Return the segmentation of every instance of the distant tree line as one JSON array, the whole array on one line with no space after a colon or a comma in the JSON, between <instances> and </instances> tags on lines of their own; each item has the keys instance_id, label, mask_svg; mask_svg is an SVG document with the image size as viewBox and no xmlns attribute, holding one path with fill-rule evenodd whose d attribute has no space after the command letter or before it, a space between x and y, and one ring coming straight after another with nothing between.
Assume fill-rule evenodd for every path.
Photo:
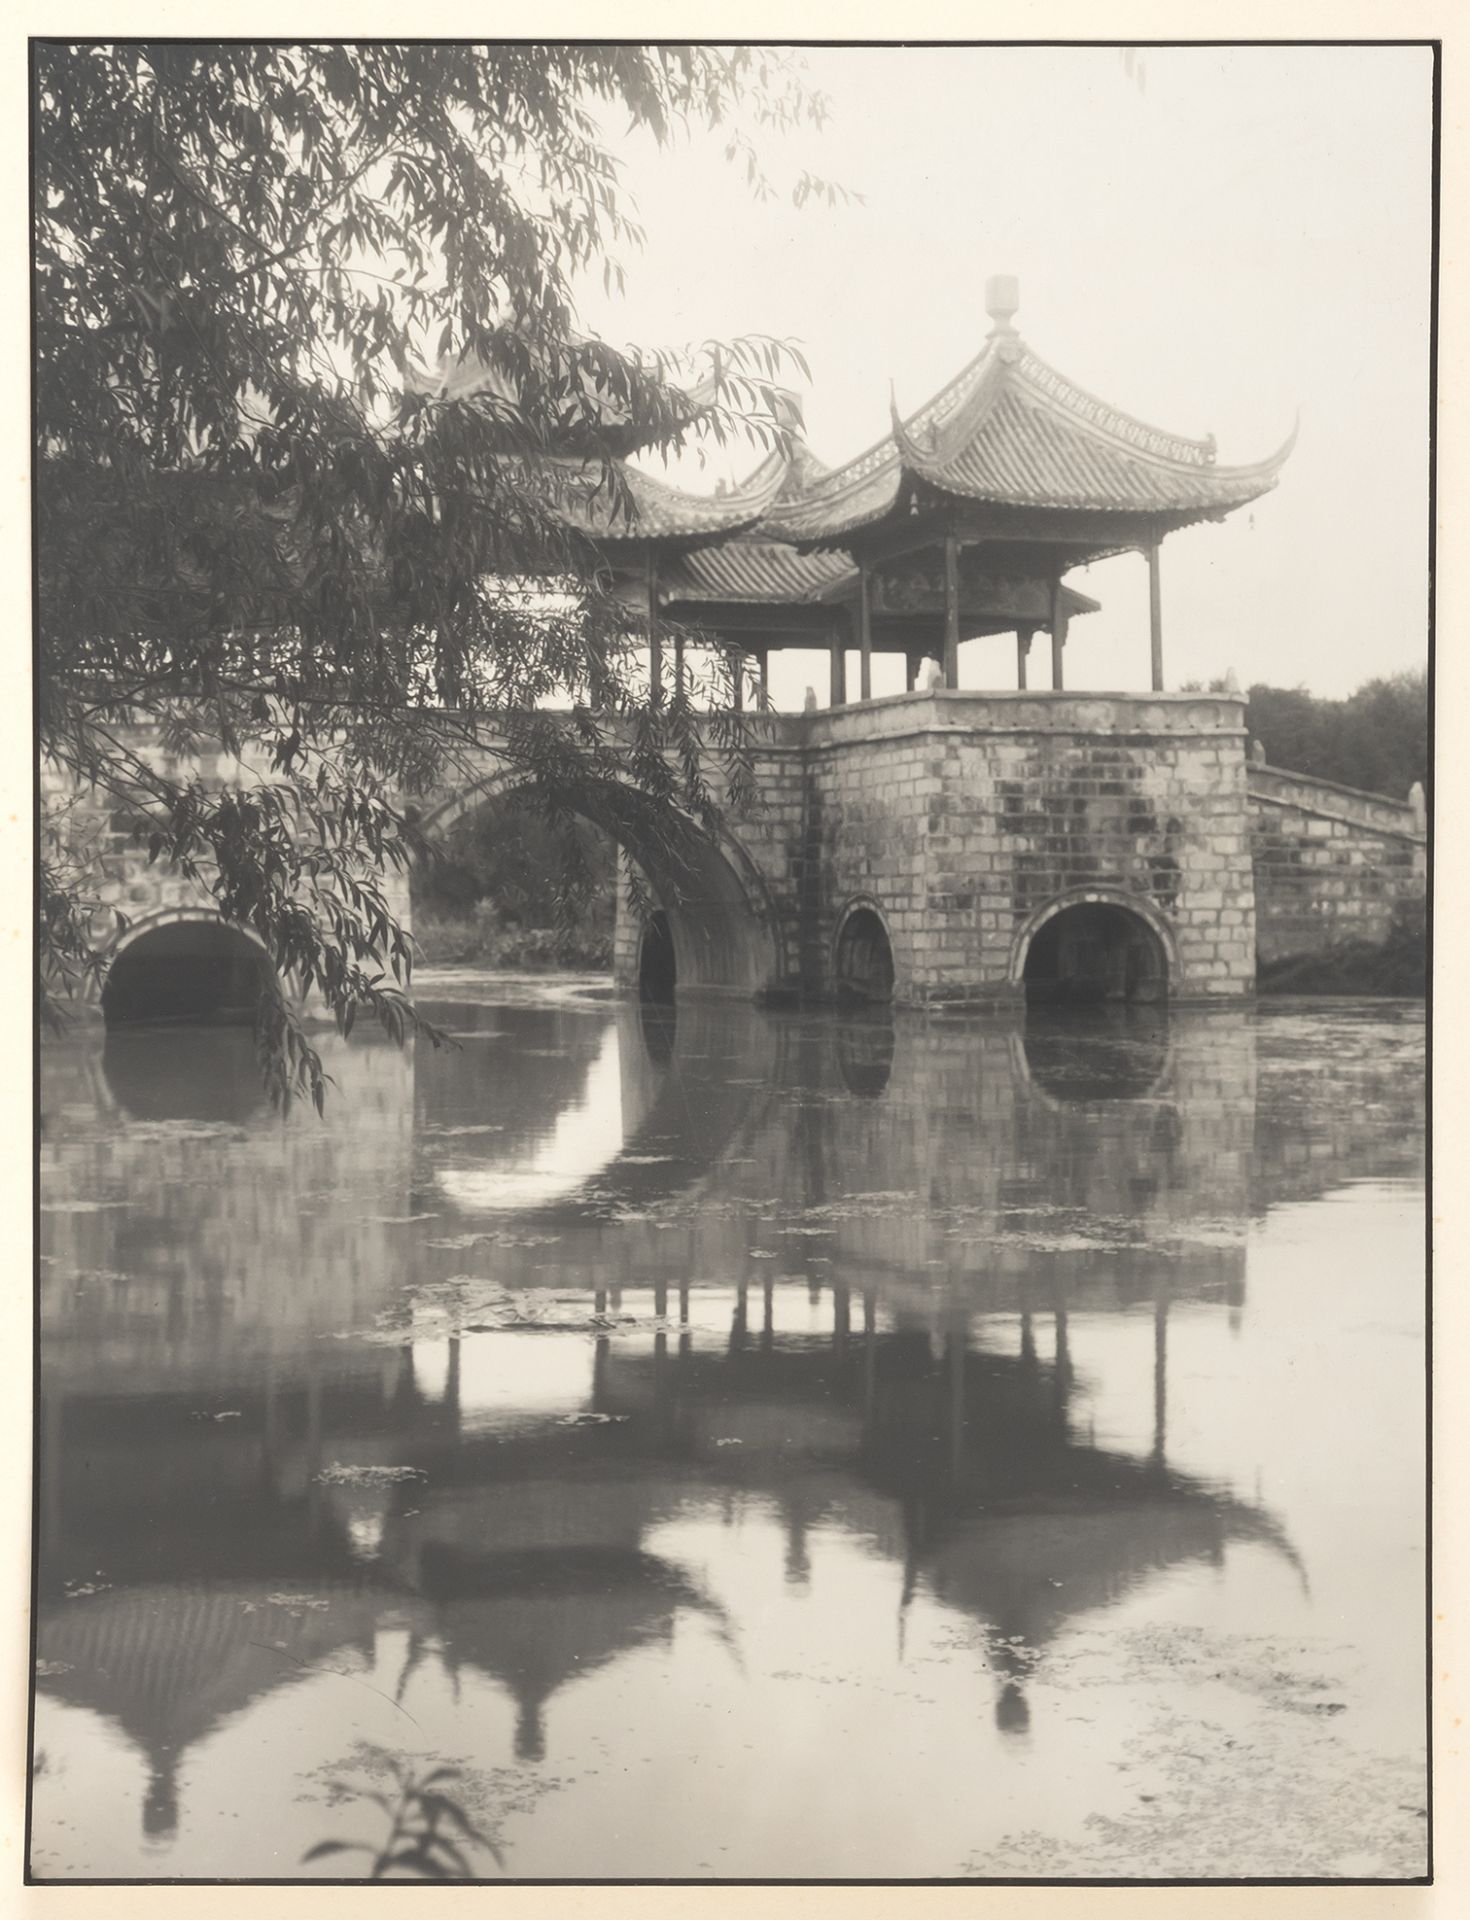
<instances>
[{"instance_id":1,"label":"distant tree line","mask_svg":"<svg viewBox=\"0 0 1470 1920\"><path fill-rule=\"evenodd\" d=\"M1345 699L1325 699L1304 689L1255 684L1249 688L1246 721L1249 737L1262 745L1267 762L1283 769L1402 799L1416 781L1429 788L1428 672L1418 669L1370 680ZM1184 691L1225 691L1227 683L1217 679L1206 688L1196 684Z\"/></svg>"}]
</instances>

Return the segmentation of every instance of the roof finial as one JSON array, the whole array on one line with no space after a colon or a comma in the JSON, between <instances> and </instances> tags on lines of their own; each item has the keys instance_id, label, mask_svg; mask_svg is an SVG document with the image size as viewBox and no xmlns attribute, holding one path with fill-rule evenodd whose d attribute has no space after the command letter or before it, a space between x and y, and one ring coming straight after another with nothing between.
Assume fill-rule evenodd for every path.
<instances>
[{"instance_id":1,"label":"roof finial","mask_svg":"<svg viewBox=\"0 0 1470 1920\"><path fill-rule=\"evenodd\" d=\"M985 294L986 311L993 323L992 331L996 333L1013 333L1012 320L1019 307L1019 284L1016 276L1007 274L991 275L986 281Z\"/></svg>"}]
</instances>

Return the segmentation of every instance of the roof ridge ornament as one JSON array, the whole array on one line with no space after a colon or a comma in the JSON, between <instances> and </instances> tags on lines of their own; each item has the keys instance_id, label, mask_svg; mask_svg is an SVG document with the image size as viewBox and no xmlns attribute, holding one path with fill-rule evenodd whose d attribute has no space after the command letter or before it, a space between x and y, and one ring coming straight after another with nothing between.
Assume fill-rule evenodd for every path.
<instances>
[{"instance_id":1,"label":"roof ridge ornament","mask_svg":"<svg viewBox=\"0 0 1470 1920\"><path fill-rule=\"evenodd\" d=\"M1019 306L1019 282L1017 276L1010 274L996 274L988 277L985 284L985 309L992 322L991 335L1014 335L1017 331L1012 323Z\"/></svg>"}]
</instances>

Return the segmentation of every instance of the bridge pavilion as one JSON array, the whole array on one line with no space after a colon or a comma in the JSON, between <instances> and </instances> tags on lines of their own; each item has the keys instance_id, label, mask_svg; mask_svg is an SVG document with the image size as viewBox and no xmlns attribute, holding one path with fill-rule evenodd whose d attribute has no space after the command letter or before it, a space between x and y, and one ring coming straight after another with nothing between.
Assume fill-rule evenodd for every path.
<instances>
[{"instance_id":1,"label":"bridge pavilion","mask_svg":"<svg viewBox=\"0 0 1470 1920\"><path fill-rule=\"evenodd\" d=\"M891 429L876 445L833 469L816 460L794 426L787 451L769 455L745 482L713 497L690 494L624 466L632 510L591 528L619 592L646 613L653 683L663 685L662 621L674 627L675 672L681 671L682 629L699 629L753 664L763 689L769 652L791 646L826 648L831 657L831 704L847 702L846 653L860 655L858 698L870 699L873 653L902 653L911 689L926 656L941 661L943 685L957 688L961 640L1015 634L1014 684L1026 689L1031 642L1039 631L1050 636L1050 686L1062 689L1068 626L1098 604L1064 584L1068 570L1128 551L1144 556L1149 576L1151 686L1165 684L1159 550L1166 535L1197 522L1217 521L1272 489L1295 436L1266 460L1242 467L1218 464L1213 437L1195 441L1155 429L1081 390L1036 355L1015 330L1016 281L999 275L986 285L991 330L979 354L935 396L906 418L893 405Z\"/></svg>"}]
</instances>

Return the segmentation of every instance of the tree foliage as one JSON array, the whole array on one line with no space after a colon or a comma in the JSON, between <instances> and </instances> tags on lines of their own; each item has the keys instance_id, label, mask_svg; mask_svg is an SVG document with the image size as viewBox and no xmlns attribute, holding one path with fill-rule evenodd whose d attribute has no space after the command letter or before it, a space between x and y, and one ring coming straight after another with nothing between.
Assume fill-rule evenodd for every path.
<instances>
[{"instance_id":1,"label":"tree foliage","mask_svg":"<svg viewBox=\"0 0 1470 1920\"><path fill-rule=\"evenodd\" d=\"M210 887L223 913L257 930L295 986L314 988L344 1027L362 1010L403 1031L410 950L388 907L381 876L415 852L404 796L428 789L491 735L531 801L568 813L591 788L632 787L658 812L714 813L701 736L723 757L726 790L741 796L745 737L733 717L699 730L692 694L650 701L626 611L599 588L595 551L575 527L592 499L613 515L627 507L615 461L634 447L661 454L740 433L767 447L782 435L777 382L795 350L764 336L665 351L616 348L577 332L574 294L588 271L617 284L640 236L603 129L612 119L667 145L692 126L717 126L759 195L773 190L755 157L758 132L823 118L826 103L774 52L681 47L41 43L33 49L39 745L51 767L135 821L142 846ZM43 1009L100 966L86 867L61 808L44 819L39 936ZM261 1032L278 1089L322 1090L321 1069L283 987L273 987ZM214 791L177 769L210 745L267 770L239 792ZM834 198L830 184L801 175L794 196Z\"/></svg>"},{"instance_id":2,"label":"tree foliage","mask_svg":"<svg viewBox=\"0 0 1470 1920\"><path fill-rule=\"evenodd\" d=\"M1284 689L1261 684L1250 687L1246 723L1250 737L1261 742L1268 762L1281 768L1402 799L1416 781L1427 785L1429 777L1428 675L1421 669L1370 680L1344 700L1324 699L1301 689Z\"/></svg>"}]
</instances>

